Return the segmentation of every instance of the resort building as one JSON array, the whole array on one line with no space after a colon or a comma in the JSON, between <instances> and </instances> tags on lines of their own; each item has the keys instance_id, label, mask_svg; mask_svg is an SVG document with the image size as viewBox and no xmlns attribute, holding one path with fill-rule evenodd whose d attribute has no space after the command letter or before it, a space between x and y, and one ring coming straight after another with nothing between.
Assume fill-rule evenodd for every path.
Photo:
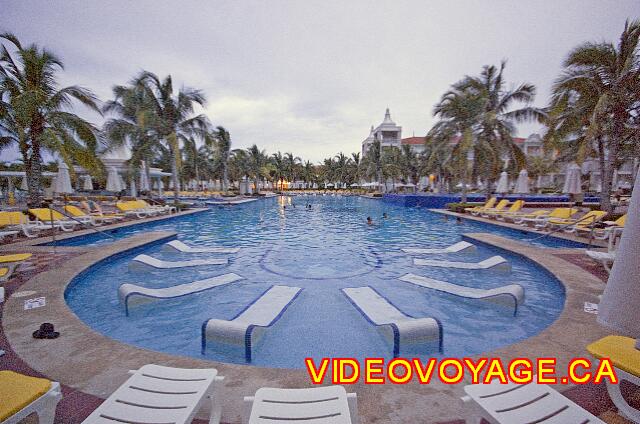
<instances>
[{"instance_id":1,"label":"resort building","mask_svg":"<svg viewBox=\"0 0 640 424\"><path fill-rule=\"evenodd\" d=\"M366 155L370 147L375 140L380 140L382 148L387 147L400 147L402 140L402 127L396 124L391 118L389 108L387 108L383 122L376 127L371 126L370 134L362 143L362 156Z\"/></svg>"}]
</instances>

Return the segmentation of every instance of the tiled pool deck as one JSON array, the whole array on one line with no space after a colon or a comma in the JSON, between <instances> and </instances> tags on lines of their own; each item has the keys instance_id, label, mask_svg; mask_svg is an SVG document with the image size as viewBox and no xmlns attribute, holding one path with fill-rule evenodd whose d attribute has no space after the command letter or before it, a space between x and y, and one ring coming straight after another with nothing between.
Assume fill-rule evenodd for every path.
<instances>
[{"instance_id":1,"label":"tiled pool deck","mask_svg":"<svg viewBox=\"0 0 640 424\"><path fill-rule=\"evenodd\" d=\"M96 333L83 324L68 308L64 300L64 289L73 277L95 262L122 251L173 236L166 232L147 232L100 247L37 247L10 245L0 249L4 252L33 251L34 259L6 284L8 300L1 305L2 325L0 332L0 347L8 352L0 361L0 369L13 369L26 374L44 376L62 383L64 396L57 410L56 424L79 424L95 407L127 378L127 371L148 363L190 367L215 367L226 377L223 392L223 421L229 423L240 422L243 396L252 394L260 387L309 387L309 379L305 371L261 368L212 362L154 352L123 344ZM584 301L597 302L597 297L603 290L603 271L597 266L584 262L578 249L541 249L491 234L467 234L472 239L521 254L545 267L562 281L567 291L565 309L557 321L538 335L521 342L480 356L498 356L505 360L517 357L556 356L561 367L569 358L586 355L585 345L609 333L596 323L595 316L582 311ZM460 399L463 385L449 386L439 383L426 386L416 384L371 386L357 384L346 389L358 393L359 413L362 423L460 423L464 413ZM563 393L608 423L624 423L628 422L616 414L603 386L588 385L569 388ZM35 340L30 335L43 322L52 322L61 333L60 338L53 340ZM46 307L23 312L23 292L34 291L31 296L46 296ZM640 391L629 395L640 404Z\"/></svg>"}]
</instances>

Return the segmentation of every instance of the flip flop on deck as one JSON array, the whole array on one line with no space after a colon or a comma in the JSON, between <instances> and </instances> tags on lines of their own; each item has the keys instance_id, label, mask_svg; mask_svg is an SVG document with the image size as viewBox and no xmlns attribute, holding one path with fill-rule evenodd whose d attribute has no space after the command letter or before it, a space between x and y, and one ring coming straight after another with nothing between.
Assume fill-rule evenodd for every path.
<instances>
[{"instance_id":1,"label":"flip flop on deck","mask_svg":"<svg viewBox=\"0 0 640 424\"><path fill-rule=\"evenodd\" d=\"M220 286L235 282L244 278L234 273L230 273L210 278L165 288L158 288L156 289L143 287L138 285L125 283L119 286L118 295L120 302L124 304L127 317L129 314L129 310L130 304L136 304L157 299L168 299L180 297L196 293Z\"/></svg>"},{"instance_id":2,"label":"flip flop on deck","mask_svg":"<svg viewBox=\"0 0 640 424\"><path fill-rule=\"evenodd\" d=\"M443 333L441 322L434 318L416 318L408 316L399 310L386 299L371 287L345 288L341 289L348 299L365 318L369 322L391 332L388 336L393 339L393 356L397 357L400 352L400 347L408 343L414 343L432 340L437 340L439 344L439 351L442 351Z\"/></svg>"},{"instance_id":3,"label":"flip flop on deck","mask_svg":"<svg viewBox=\"0 0 640 424\"><path fill-rule=\"evenodd\" d=\"M510 265L506 259L500 256L495 256L476 263L451 261L437 260L414 258L414 265L450 268L457 268L462 269L477 270L498 268L507 270L510 269Z\"/></svg>"},{"instance_id":4,"label":"flip flop on deck","mask_svg":"<svg viewBox=\"0 0 640 424\"><path fill-rule=\"evenodd\" d=\"M202 326L202 354L205 354L207 339L225 343L245 345L245 357L248 363L252 360L252 346L258 341L265 329L273 325L283 314L288 307L300 293L302 289L297 287L274 285L248 306L231 320L211 319L204 322Z\"/></svg>"},{"instance_id":5,"label":"flip flop on deck","mask_svg":"<svg viewBox=\"0 0 640 424\"><path fill-rule=\"evenodd\" d=\"M161 269L170 269L198 266L211 265L224 265L228 264L228 259L224 258L197 259L185 261L165 261L143 254L141 254L132 259L129 265L130 269L144 268L146 266Z\"/></svg>"},{"instance_id":6,"label":"flip flop on deck","mask_svg":"<svg viewBox=\"0 0 640 424\"><path fill-rule=\"evenodd\" d=\"M204 247L190 246L178 240L172 240L164 245L165 250L179 251L185 253L236 253L241 250L238 248L214 247Z\"/></svg>"},{"instance_id":7,"label":"flip flop on deck","mask_svg":"<svg viewBox=\"0 0 640 424\"><path fill-rule=\"evenodd\" d=\"M488 289L483 289L467 287L437 280L409 273L399 278L402 281L419 286L444 292L457 296L472 299L488 300L496 303L512 305L514 308L514 317L517 313L519 305L524 301L524 288L518 284L514 284Z\"/></svg>"},{"instance_id":8,"label":"flip flop on deck","mask_svg":"<svg viewBox=\"0 0 640 424\"><path fill-rule=\"evenodd\" d=\"M471 250L475 250L475 245L465 241L461 241L445 248L403 248L402 251L406 253L413 254L429 254L450 253L454 253L466 251Z\"/></svg>"}]
</instances>

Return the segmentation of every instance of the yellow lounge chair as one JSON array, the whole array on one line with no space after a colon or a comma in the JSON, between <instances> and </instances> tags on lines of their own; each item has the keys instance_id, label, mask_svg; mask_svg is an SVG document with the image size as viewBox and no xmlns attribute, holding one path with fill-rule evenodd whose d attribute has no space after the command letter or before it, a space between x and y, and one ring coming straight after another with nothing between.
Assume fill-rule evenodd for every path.
<instances>
[{"instance_id":1,"label":"yellow lounge chair","mask_svg":"<svg viewBox=\"0 0 640 424\"><path fill-rule=\"evenodd\" d=\"M9 279L17 267L24 261L32 257L32 253L23 253L21 254L16 254L0 255L0 266L7 271L3 272L5 273L0 272L0 282L3 282Z\"/></svg>"},{"instance_id":2,"label":"yellow lounge chair","mask_svg":"<svg viewBox=\"0 0 640 424\"><path fill-rule=\"evenodd\" d=\"M94 216L107 220L121 220L125 219L125 214L121 213L104 213L101 206L98 202L92 201L83 201L79 204L87 211L88 211L89 215Z\"/></svg>"},{"instance_id":3,"label":"yellow lounge chair","mask_svg":"<svg viewBox=\"0 0 640 424\"><path fill-rule=\"evenodd\" d=\"M596 223L602 220L608 213L604 211L595 210L588 212L580 218L576 219L559 219L555 218L550 220L549 224L554 226L558 226L565 227L562 231L569 233L575 233L578 228L585 229L591 229L594 225Z\"/></svg>"},{"instance_id":4,"label":"yellow lounge chair","mask_svg":"<svg viewBox=\"0 0 640 424\"><path fill-rule=\"evenodd\" d=\"M142 208L136 201L121 201L116 203L116 207L127 216L135 216L139 218L143 218L151 216L156 214L156 212Z\"/></svg>"},{"instance_id":5,"label":"yellow lounge chair","mask_svg":"<svg viewBox=\"0 0 640 424\"><path fill-rule=\"evenodd\" d=\"M13 230L22 231L26 237L32 238L37 236L33 232L36 232L43 229L41 225L34 222L30 222L28 217L20 211L2 211L0 214L0 228L3 230Z\"/></svg>"},{"instance_id":6,"label":"yellow lounge chair","mask_svg":"<svg viewBox=\"0 0 640 424\"><path fill-rule=\"evenodd\" d=\"M610 237L611 232L624 229L626 221L627 214L625 214L620 217L614 221L603 221L608 226L604 228L593 228L593 237L600 240L605 240ZM591 232L592 228L587 227L585 228L575 228L579 232Z\"/></svg>"},{"instance_id":7,"label":"yellow lounge chair","mask_svg":"<svg viewBox=\"0 0 640 424\"><path fill-rule=\"evenodd\" d=\"M0 406L0 424L13 424L18 423L31 414L36 413L40 424L54 424L56 406L62 398L62 394L59 383L40 378L23 375L12 371L0 371Z\"/></svg>"},{"instance_id":8,"label":"yellow lounge chair","mask_svg":"<svg viewBox=\"0 0 640 424\"><path fill-rule=\"evenodd\" d=\"M54 228L58 228L66 232L72 231L79 222L71 220L66 217L59 212L55 210L47 208L32 208L27 210L36 218L36 222L44 228L49 228L53 225Z\"/></svg>"},{"instance_id":9,"label":"yellow lounge chair","mask_svg":"<svg viewBox=\"0 0 640 424\"><path fill-rule=\"evenodd\" d=\"M488 216L488 215L493 213L502 211L509 205L509 201L507 199L503 199L493 208L485 209L480 212L481 217L482 216Z\"/></svg>"},{"instance_id":10,"label":"yellow lounge chair","mask_svg":"<svg viewBox=\"0 0 640 424\"><path fill-rule=\"evenodd\" d=\"M537 218L549 215L551 211L542 209L537 209L537 210L525 212L520 212L507 216L506 218L510 219L516 224L522 224L523 220L528 218L531 219Z\"/></svg>"},{"instance_id":11,"label":"yellow lounge chair","mask_svg":"<svg viewBox=\"0 0 640 424\"><path fill-rule=\"evenodd\" d=\"M533 223L536 228L543 228L547 227L549 219L568 219L579 211L575 208L555 208L552 212L547 215L545 215L533 218L522 218L522 224L525 225L529 223Z\"/></svg>"},{"instance_id":12,"label":"yellow lounge chair","mask_svg":"<svg viewBox=\"0 0 640 424\"><path fill-rule=\"evenodd\" d=\"M636 340L632 338L623 336L610 335L588 345L587 350L595 357L599 359L609 359L614 366L619 382L615 384L610 383L609 379L606 378L607 390L611 399L622 415L634 422L640 422L640 411L632 406L626 401L621 392L622 381L625 380L635 385L640 385L640 351L635 346Z\"/></svg>"},{"instance_id":13,"label":"yellow lounge chair","mask_svg":"<svg viewBox=\"0 0 640 424\"><path fill-rule=\"evenodd\" d=\"M465 212L468 212L475 216L476 216L483 210L493 208L497 201L497 197L492 197L482 206L480 206L465 208Z\"/></svg>"},{"instance_id":14,"label":"yellow lounge chair","mask_svg":"<svg viewBox=\"0 0 640 424\"><path fill-rule=\"evenodd\" d=\"M495 219L500 219L504 220L505 218L506 217L520 212L520 210L524 207L525 201L523 200L517 200L512 204L510 208L506 211L500 212L502 211L492 212L487 212L489 216L493 216L497 218Z\"/></svg>"},{"instance_id":15,"label":"yellow lounge chair","mask_svg":"<svg viewBox=\"0 0 640 424\"><path fill-rule=\"evenodd\" d=\"M101 225L105 219L97 216L93 216L86 213L76 206L70 205L64 206L64 210L75 219L83 223L92 225L97 226Z\"/></svg>"}]
</instances>

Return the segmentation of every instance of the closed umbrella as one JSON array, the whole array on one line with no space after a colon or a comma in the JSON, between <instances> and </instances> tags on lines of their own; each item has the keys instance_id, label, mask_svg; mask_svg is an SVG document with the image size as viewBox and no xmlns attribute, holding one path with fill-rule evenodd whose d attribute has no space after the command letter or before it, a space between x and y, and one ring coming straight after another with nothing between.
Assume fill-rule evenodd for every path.
<instances>
[{"instance_id":1,"label":"closed umbrella","mask_svg":"<svg viewBox=\"0 0 640 424\"><path fill-rule=\"evenodd\" d=\"M508 193L509 189L508 173L504 170L501 174L497 185L496 192L500 194L504 194Z\"/></svg>"},{"instance_id":2,"label":"closed umbrella","mask_svg":"<svg viewBox=\"0 0 640 424\"><path fill-rule=\"evenodd\" d=\"M580 168L577 164L573 163L568 166L565 178L563 189L563 194L578 194L582 193L581 186L580 174L581 172Z\"/></svg>"},{"instance_id":3,"label":"closed umbrella","mask_svg":"<svg viewBox=\"0 0 640 424\"><path fill-rule=\"evenodd\" d=\"M529 182L528 173L526 169L522 169L519 174L516 183L515 189L515 193L526 194L530 193L529 186Z\"/></svg>"},{"instance_id":4,"label":"closed umbrella","mask_svg":"<svg viewBox=\"0 0 640 424\"><path fill-rule=\"evenodd\" d=\"M137 197L138 195L137 188L135 182L135 180L132 176L130 179L130 186L129 184L130 191L130 195L133 197Z\"/></svg>"},{"instance_id":5,"label":"closed umbrella","mask_svg":"<svg viewBox=\"0 0 640 424\"><path fill-rule=\"evenodd\" d=\"M28 191L28 186L26 177L25 175L22 179L20 189L24 191Z\"/></svg>"},{"instance_id":6,"label":"closed umbrella","mask_svg":"<svg viewBox=\"0 0 640 424\"><path fill-rule=\"evenodd\" d=\"M627 218L614 263L601 301L599 305L598 322L616 331L640 339L640 327L638 323L638 312L640 308L640 274L638 270L638 259L640 255L640 173L638 173L627 213ZM640 348L640 342L636 342L636 348Z\"/></svg>"},{"instance_id":7,"label":"closed umbrella","mask_svg":"<svg viewBox=\"0 0 640 424\"><path fill-rule=\"evenodd\" d=\"M57 193L63 193L68 194L73 193L73 189L71 183L68 166L64 162L60 162L58 167L58 171L55 180L55 184L53 187L53 191Z\"/></svg>"},{"instance_id":8,"label":"closed umbrella","mask_svg":"<svg viewBox=\"0 0 640 424\"><path fill-rule=\"evenodd\" d=\"M90 175L85 175L83 178L83 189L87 191L91 191L95 188L93 188L92 179Z\"/></svg>"},{"instance_id":9,"label":"closed umbrella","mask_svg":"<svg viewBox=\"0 0 640 424\"><path fill-rule=\"evenodd\" d=\"M117 171L115 167L110 167L108 173L107 177L106 190L110 192L119 192L123 189L120 183L120 178Z\"/></svg>"},{"instance_id":10,"label":"closed umbrella","mask_svg":"<svg viewBox=\"0 0 640 424\"><path fill-rule=\"evenodd\" d=\"M150 187L149 180L147 176L145 160L141 162L140 172L139 187L140 191L150 191Z\"/></svg>"},{"instance_id":11,"label":"closed umbrella","mask_svg":"<svg viewBox=\"0 0 640 424\"><path fill-rule=\"evenodd\" d=\"M118 173L118 177L120 184L121 190L125 190L127 189L127 185L123 177L119 174Z\"/></svg>"}]
</instances>

